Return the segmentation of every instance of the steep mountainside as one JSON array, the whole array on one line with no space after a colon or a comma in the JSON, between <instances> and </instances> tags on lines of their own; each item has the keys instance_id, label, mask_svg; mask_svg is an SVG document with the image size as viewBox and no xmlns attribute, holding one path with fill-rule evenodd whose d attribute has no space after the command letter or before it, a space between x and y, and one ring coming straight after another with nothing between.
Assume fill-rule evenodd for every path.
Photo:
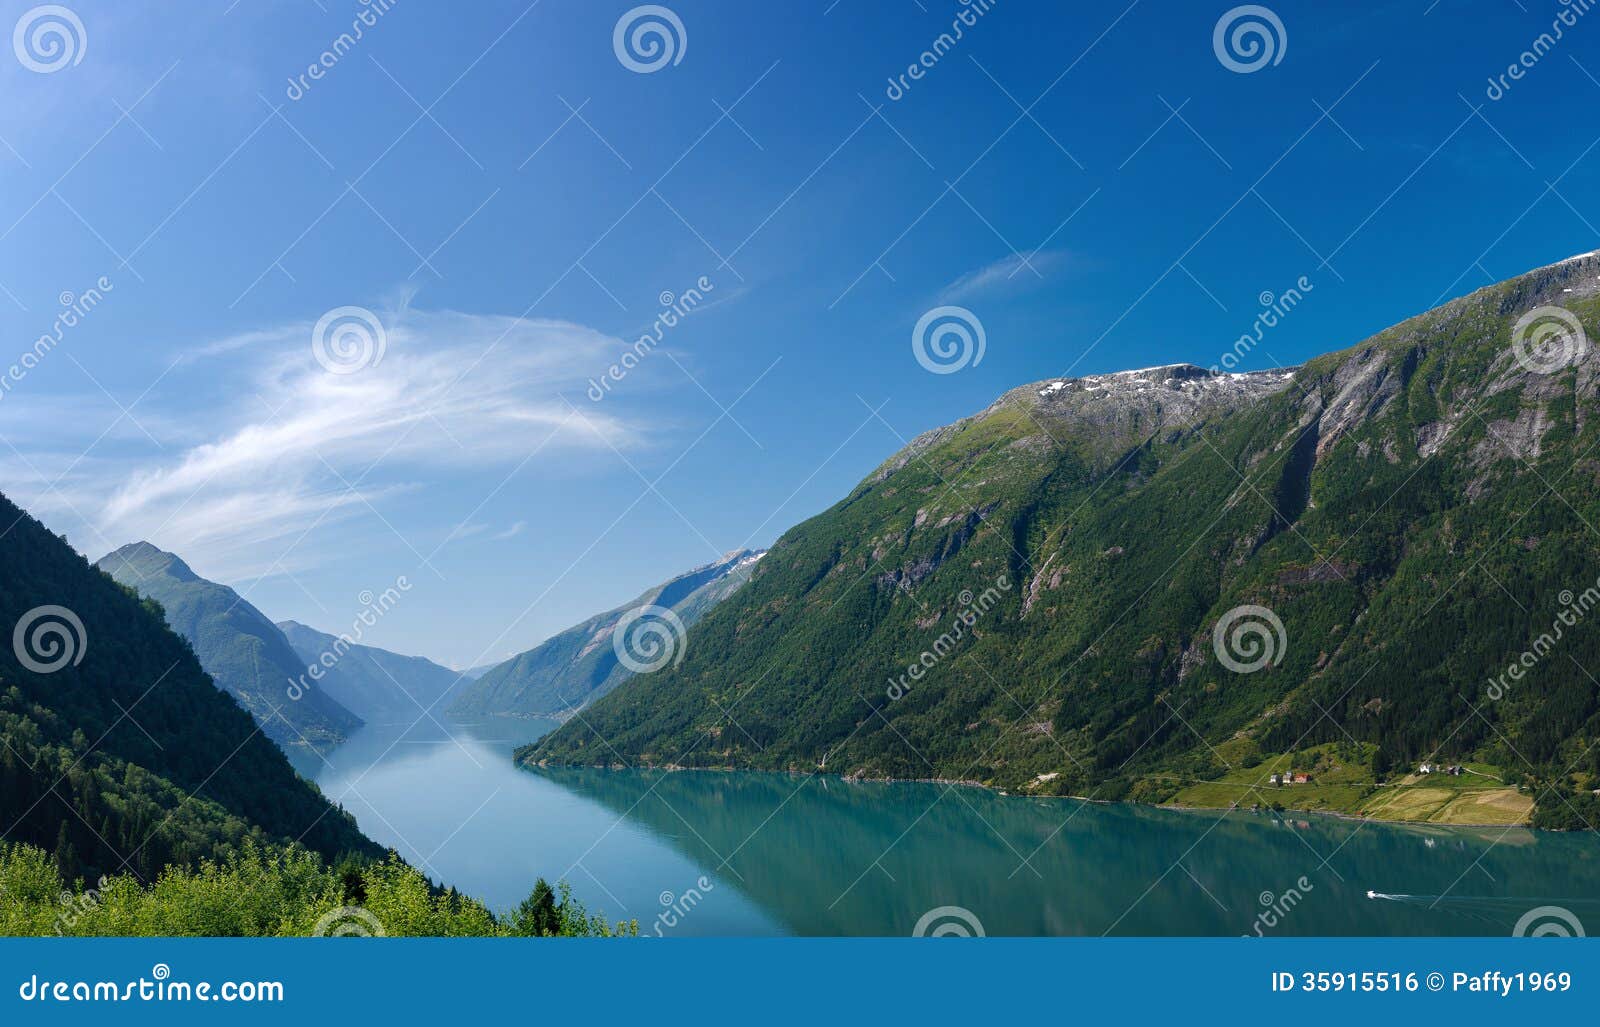
<instances>
[{"instance_id":1,"label":"steep mountainside","mask_svg":"<svg viewBox=\"0 0 1600 1027\"><path fill-rule=\"evenodd\" d=\"M95 569L31 517L0 496L0 623L7 639L0 647L0 822L4 842L26 842L52 852L67 881L121 871L151 882L168 864L190 865L234 851L248 838L271 847L297 840L331 859L348 852L374 856L382 854L343 814L295 774L281 752L258 732L250 717L208 678L187 643L163 624L161 610Z\"/></svg>"},{"instance_id":2,"label":"steep mountainside","mask_svg":"<svg viewBox=\"0 0 1600 1027\"><path fill-rule=\"evenodd\" d=\"M594 616L483 674L448 710L456 718L492 715L519 716L564 716L604 695L634 674L618 660L612 637L619 620L629 612L651 605L672 610L686 628L739 589L749 578L764 553L744 550L726 554L721 560L685 573L649 590L626 605Z\"/></svg>"},{"instance_id":3,"label":"steep mountainside","mask_svg":"<svg viewBox=\"0 0 1600 1027\"><path fill-rule=\"evenodd\" d=\"M145 542L125 546L101 559L97 565L123 584L162 605L168 625L189 641L206 672L256 718L266 735L283 747L299 747L324 753L341 742L362 722L360 718L318 689L303 689L299 699L290 699L290 685L302 677L307 668L278 627L230 588L199 577L179 558Z\"/></svg>"},{"instance_id":4,"label":"steep mountainside","mask_svg":"<svg viewBox=\"0 0 1600 1027\"><path fill-rule=\"evenodd\" d=\"M377 648L357 644L292 621L277 624L306 668L316 666L321 674L314 686L365 721L414 720L425 709L432 710L454 688L468 684L462 675L424 658L405 656Z\"/></svg>"},{"instance_id":5,"label":"steep mountainside","mask_svg":"<svg viewBox=\"0 0 1600 1027\"><path fill-rule=\"evenodd\" d=\"M1420 761L1482 761L1537 802L1536 824L1600 823L1599 686L1600 626L1584 622L1600 599L1600 360L1587 353L1567 364L1522 330L1579 318L1591 338L1600 327L1600 256L1590 253L1478 291L1292 371L1225 376L1188 365L1038 383L1011 391L981 414L919 437L832 508L788 532L761 563L749 584L690 631L682 665L635 678L520 756L527 761L713 766L747 766L895 777L975 780L1013 789L1158 800L1280 758L1378 781Z\"/></svg>"}]
</instances>

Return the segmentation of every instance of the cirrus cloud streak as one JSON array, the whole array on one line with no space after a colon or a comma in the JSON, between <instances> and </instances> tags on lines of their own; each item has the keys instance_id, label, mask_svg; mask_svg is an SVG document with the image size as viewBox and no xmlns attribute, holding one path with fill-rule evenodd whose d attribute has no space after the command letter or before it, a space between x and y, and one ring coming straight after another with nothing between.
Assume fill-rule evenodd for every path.
<instances>
[{"instance_id":1,"label":"cirrus cloud streak","mask_svg":"<svg viewBox=\"0 0 1600 1027\"><path fill-rule=\"evenodd\" d=\"M470 510L492 483L537 463L637 447L645 434L616 411L592 411L577 419L561 395L580 392L589 375L609 361L622 344L612 337L571 322L402 308L381 314L389 337L382 361L355 374L330 375L312 357L311 321L249 331L185 350L166 386L140 406L139 417L183 416L192 431L182 445L147 449L115 461L82 461L68 483L36 497L41 508L59 507L69 521L91 510L85 527L96 539L147 540L184 554L197 568L226 580L300 565L342 522L365 515L383 521L382 504L419 490L439 490L442 521L451 502Z\"/></svg>"}]
</instances>

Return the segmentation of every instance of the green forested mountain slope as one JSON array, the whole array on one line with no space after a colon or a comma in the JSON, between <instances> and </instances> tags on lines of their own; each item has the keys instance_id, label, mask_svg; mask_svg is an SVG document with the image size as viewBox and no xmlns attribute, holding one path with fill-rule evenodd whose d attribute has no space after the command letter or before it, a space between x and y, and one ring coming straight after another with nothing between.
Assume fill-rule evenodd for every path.
<instances>
[{"instance_id":1,"label":"green forested mountain slope","mask_svg":"<svg viewBox=\"0 0 1600 1027\"><path fill-rule=\"evenodd\" d=\"M146 542L127 545L101 559L97 565L123 584L160 603L170 627L189 641L206 672L261 724L264 733L281 746L326 752L341 742L361 723L361 719L320 689L302 687L300 697L292 699L290 686L305 674L306 666L279 628L231 588L199 577L179 558Z\"/></svg>"},{"instance_id":2,"label":"green forested mountain slope","mask_svg":"<svg viewBox=\"0 0 1600 1027\"><path fill-rule=\"evenodd\" d=\"M251 718L205 674L188 644L166 627L160 609L98 571L32 518L0 496L0 743L0 842L33 844L51 852L67 880L120 872L151 882L164 867L232 853L248 838L274 848L297 840L332 860L342 854L381 855L344 813L332 807L293 771L281 752L259 733Z\"/></svg>"},{"instance_id":3,"label":"green forested mountain slope","mask_svg":"<svg viewBox=\"0 0 1600 1027\"><path fill-rule=\"evenodd\" d=\"M374 647L361 645L290 620L276 624L300 658L303 668L317 667L322 676L314 680L307 671L307 681L366 722L405 718L408 722L443 704L452 690L466 685L462 675L422 657L406 656Z\"/></svg>"},{"instance_id":4,"label":"green forested mountain slope","mask_svg":"<svg viewBox=\"0 0 1600 1027\"><path fill-rule=\"evenodd\" d=\"M448 710L453 717L464 718L489 715L512 716L564 716L616 688L634 673L618 660L612 634L623 616L642 607L655 606L671 610L687 628L746 583L763 553L741 550L655 586L628 604L596 615L484 673Z\"/></svg>"},{"instance_id":5,"label":"green forested mountain slope","mask_svg":"<svg viewBox=\"0 0 1600 1027\"><path fill-rule=\"evenodd\" d=\"M1600 258L1591 253L1476 292L1290 372L1221 376L1189 365L1038 383L1011 391L982 413L918 438L833 507L786 533L761 563L749 584L690 631L682 665L635 678L520 756L525 761L735 766L978 781L1039 791L1162 800L1180 787L1331 741L1372 764L1375 777L1423 759L1482 759L1537 794L1536 823L1600 822L1591 790L1600 785L1599 623L1583 594L1600 580L1600 357L1536 374L1512 350L1513 326L1536 306L1558 305L1600 333ZM1235 667L1253 662L1238 625L1263 625L1272 658L1243 672L1222 663L1212 634L1222 622ZM1497 688L1489 683L1538 645L1533 667Z\"/></svg>"}]
</instances>

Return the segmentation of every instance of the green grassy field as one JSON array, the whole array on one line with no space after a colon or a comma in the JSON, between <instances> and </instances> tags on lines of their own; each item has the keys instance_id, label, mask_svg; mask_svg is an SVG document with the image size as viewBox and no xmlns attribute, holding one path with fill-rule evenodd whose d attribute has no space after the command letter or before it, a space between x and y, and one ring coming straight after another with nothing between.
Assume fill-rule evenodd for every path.
<instances>
[{"instance_id":1,"label":"green grassy field","mask_svg":"<svg viewBox=\"0 0 1600 1027\"><path fill-rule=\"evenodd\" d=\"M1456 825L1511 825L1528 823L1533 810L1534 799L1503 783L1500 770L1482 763L1468 763L1463 776L1404 774L1380 784L1373 779L1367 752L1330 743L1296 754L1270 754L1251 766L1248 753L1219 749L1219 756L1233 765L1221 778L1205 781L1185 781L1168 777L1153 777L1145 783L1150 792L1169 795L1166 804L1194 808L1250 808L1259 806L1332 813L1383 820ZM1306 772L1312 780L1305 784L1273 785L1272 774Z\"/></svg>"}]
</instances>

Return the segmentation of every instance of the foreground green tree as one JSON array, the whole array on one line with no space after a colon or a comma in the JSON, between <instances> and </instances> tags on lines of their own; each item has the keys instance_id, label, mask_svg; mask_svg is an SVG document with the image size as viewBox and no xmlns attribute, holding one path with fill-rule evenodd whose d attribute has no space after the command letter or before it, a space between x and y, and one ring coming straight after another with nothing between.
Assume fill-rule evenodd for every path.
<instances>
[{"instance_id":1,"label":"foreground green tree","mask_svg":"<svg viewBox=\"0 0 1600 1027\"><path fill-rule=\"evenodd\" d=\"M220 861L202 860L194 869L170 868L146 886L131 875L110 876L93 883L63 883L53 855L32 845L0 845L0 936L311 936L315 935L608 937L637 935L636 922L611 923L587 911L564 883L554 890L543 879L515 912L499 918L478 901L450 889L440 889L395 855L361 865L351 860L332 867L316 854L302 849L268 851L247 841L238 852Z\"/></svg>"}]
</instances>

